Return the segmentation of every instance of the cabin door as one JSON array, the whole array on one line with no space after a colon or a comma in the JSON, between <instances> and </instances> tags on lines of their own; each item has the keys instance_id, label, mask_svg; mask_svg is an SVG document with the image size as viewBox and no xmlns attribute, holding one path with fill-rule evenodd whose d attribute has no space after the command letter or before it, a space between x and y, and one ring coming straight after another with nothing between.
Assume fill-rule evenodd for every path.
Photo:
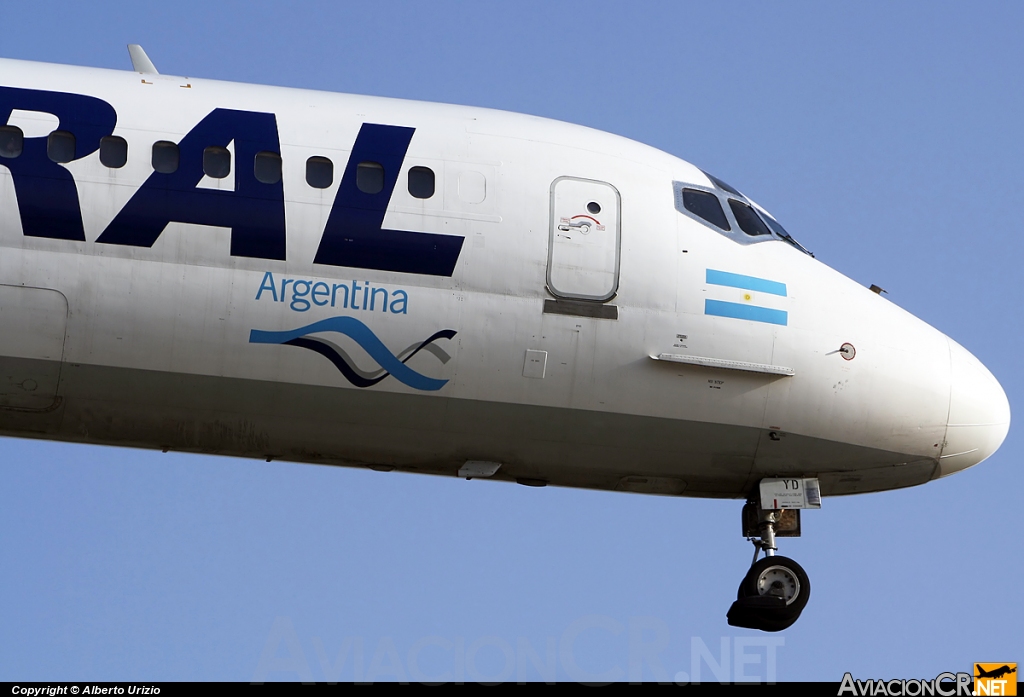
<instances>
[{"instance_id":1,"label":"cabin door","mask_svg":"<svg viewBox=\"0 0 1024 697\"><path fill-rule=\"evenodd\" d=\"M0 409L12 408L24 411L45 411L56 405L63 356L68 309L67 300L63 294L55 290L18 286L0 285Z\"/></svg>"},{"instance_id":2,"label":"cabin door","mask_svg":"<svg viewBox=\"0 0 1024 697\"><path fill-rule=\"evenodd\" d=\"M550 223L547 277L547 287L556 297L606 302L616 294L618 285L620 245L620 196L618 190L608 183L572 177L560 177L552 183L550 195Z\"/></svg>"}]
</instances>

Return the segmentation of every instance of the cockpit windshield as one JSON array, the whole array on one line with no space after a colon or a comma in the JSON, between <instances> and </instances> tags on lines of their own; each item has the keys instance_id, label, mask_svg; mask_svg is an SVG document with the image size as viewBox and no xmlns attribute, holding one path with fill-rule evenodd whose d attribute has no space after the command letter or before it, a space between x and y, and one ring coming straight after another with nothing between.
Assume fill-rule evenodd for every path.
<instances>
[{"instance_id":1,"label":"cockpit windshield","mask_svg":"<svg viewBox=\"0 0 1024 697\"><path fill-rule=\"evenodd\" d=\"M734 198L729 198L729 205L741 229L747 234L751 236L766 235L771 235L771 231L755 212L751 206Z\"/></svg>"},{"instance_id":2,"label":"cockpit windshield","mask_svg":"<svg viewBox=\"0 0 1024 697\"><path fill-rule=\"evenodd\" d=\"M729 184L705 171L701 170L713 186L709 188L700 184L696 186L675 182L676 202L677 210L737 241L755 242L761 239L773 238L786 242L802 252L814 257L814 255L795 240L777 220L758 205Z\"/></svg>"},{"instance_id":3,"label":"cockpit windshield","mask_svg":"<svg viewBox=\"0 0 1024 697\"><path fill-rule=\"evenodd\" d=\"M762 213L761 217L777 236L781 238L803 252L813 257L815 255L805 248L792 237L778 221L766 213Z\"/></svg>"},{"instance_id":4,"label":"cockpit windshield","mask_svg":"<svg viewBox=\"0 0 1024 697\"><path fill-rule=\"evenodd\" d=\"M709 192L688 188L684 188L682 192L683 204L687 210L724 231L730 231L731 227L725 214L720 201L717 196Z\"/></svg>"}]
</instances>

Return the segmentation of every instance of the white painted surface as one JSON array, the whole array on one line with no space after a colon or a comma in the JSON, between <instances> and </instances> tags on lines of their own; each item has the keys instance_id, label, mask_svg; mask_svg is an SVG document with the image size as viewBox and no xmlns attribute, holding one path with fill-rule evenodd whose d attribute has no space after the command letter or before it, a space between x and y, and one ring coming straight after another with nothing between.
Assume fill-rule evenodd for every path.
<instances>
[{"instance_id":1,"label":"white painted surface","mask_svg":"<svg viewBox=\"0 0 1024 697\"><path fill-rule=\"evenodd\" d=\"M674 209L673 181L708 187L707 178L689 163L630 140L568 124L484 109L216 82L160 76L144 84L135 73L0 60L0 85L92 94L116 106L116 134L129 140L128 166L108 170L95 154L65 165L78 187L87 242L24 237L10 174L0 160L0 283L53 288L67 297L70 310L63 359L66 364L166 374L167 391L184 405L166 420L211 420L174 387L180 377L223 378L266 386L264 394L299 394L308 387L391 395L398 406L414 395L442 410L456 402L508 406L556 419L580 412L612 417L722 428L671 455L679 472L654 472L633 452L605 451L605 462L527 431L509 434L501 416L488 423L495 450L468 455L559 476L652 477L658 491L705 495L680 476L690 462L707 462L700 477L728 476L730 496L765 473L823 476L824 488L843 478L860 481L851 491L907 485L907 470L889 466L893 457L928 476L957 471L987 458L1005 438L1010 415L1000 386L975 359L927 324L778 239L738 243ZM150 174L149 151L154 140L178 140L215 107L274 112L280 133L287 230L287 261L230 257L228 229L173 223L150 248L97 244L96 239ZM363 123L400 124L416 128L383 226L467 238L451 278L312 264L357 131ZM249 343L251 330L286 330L334 316L358 316L394 354L445 328L457 335L437 342L448 361L423 350L408 360L409 368L448 382L439 392L424 395L390 377L368 388L352 387L326 358L288 346ZM316 305L304 310L256 296L267 271L277 277L335 284L361 283L409 294L405 315ZM452 465L414 435L387 430L386 419L366 443L383 460L401 460L439 471ZM600 199L605 230L576 249L551 240L554 223L591 199ZM547 287L579 297L615 297L617 321L542 313ZM762 306L788 313L785 326L704 314L707 299ZM670 354L791 370L793 377L665 365L650 358ZM787 284L786 297L706 283L708 268ZM438 190L428 201L410 196L401 179L412 165L432 167ZM304 183L305 161L312 154L332 158L335 183L322 191ZM312 424L329 461L372 462L364 449L357 458L328 428ZM527 350L547 354L541 379L523 380ZM0 341L0 354L14 357L26 351L18 338ZM782 441L746 442L740 434L782 432ZM339 339L361 370L373 371L372 361ZM146 411L144 402L107 405L135 416ZM45 354L57 362L56 325L38 331L54 340ZM286 418L282 414L236 413L239 420ZM858 347L854 360L844 360L838 349L846 341ZM499 438L534 447L528 458ZM125 432L123 442L160 448L164 443L139 442ZM658 453L658 444L638 439L635 446ZM433 429L429 408L416 428ZM47 341L24 338L36 353ZM78 399L105 399L101 390ZM61 428L75 432L70 415Z\"/></svg>"}]
</instances>

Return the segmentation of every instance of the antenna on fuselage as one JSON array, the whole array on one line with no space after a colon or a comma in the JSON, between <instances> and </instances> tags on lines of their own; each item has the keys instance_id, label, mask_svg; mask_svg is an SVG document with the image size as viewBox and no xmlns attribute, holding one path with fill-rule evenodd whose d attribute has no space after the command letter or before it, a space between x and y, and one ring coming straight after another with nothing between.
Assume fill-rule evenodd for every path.
<instances>
[{"instance_id":1,"label":"antenna on fuselage","mask_svg":"<svg viewBox=\"0 0 1024 697\"><path fill-rule=\"evenodd\" d=\"M137 44L131 44L127 45L134 71L143 74L159 74L154 65L142 47Z\"/></svg>"}]
</instances>

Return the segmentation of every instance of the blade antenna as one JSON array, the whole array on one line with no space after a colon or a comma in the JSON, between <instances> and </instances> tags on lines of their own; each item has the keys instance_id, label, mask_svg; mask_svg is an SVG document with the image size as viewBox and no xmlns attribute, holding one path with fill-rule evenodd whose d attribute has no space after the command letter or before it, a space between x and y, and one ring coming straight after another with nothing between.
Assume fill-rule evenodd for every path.
<instances>
[{"instance_id":1,"label":"blade antenna","mask_svg":"<svg viewBox=\"0 0 1024 697\"><path fill-rule=\"evenodd\" d=\"M140 44L128 44L128 48L134 71L143 74L159 74L156 68Z\"/></svg>"}]
</instances>

